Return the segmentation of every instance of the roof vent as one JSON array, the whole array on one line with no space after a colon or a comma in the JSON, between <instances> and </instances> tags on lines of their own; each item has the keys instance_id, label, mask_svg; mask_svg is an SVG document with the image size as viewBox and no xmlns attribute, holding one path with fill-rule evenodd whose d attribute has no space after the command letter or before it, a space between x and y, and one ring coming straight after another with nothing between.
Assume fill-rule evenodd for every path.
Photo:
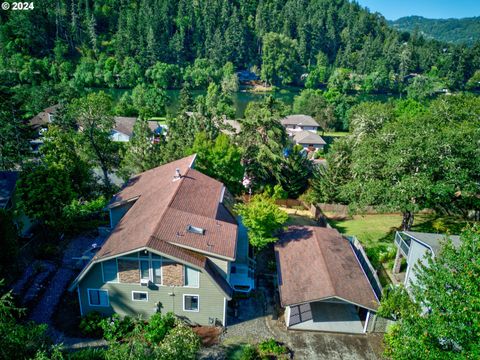
<instances>
[{"instance_id":1,"label":"roof vent","mask_svg":"<svg viewBox=\"0 0 480 360\"><path fill-rule=\"evenodd\" d=\"M180 172L180 169L178 168L176 168L175 173L173 180L174 181L178 180L182 178L182 176Z\"/></svg>"},{"instance_id":2,"label":"roof vent","mask_svg":"<svg viewBox=\"0 0 480 360\"><path fill-rule=\"evenodd\" d=\"M205 229L199 227L191 226L193 225L188 225L187 228L187 232L193 233L195 234L204 235L205 233Z\"/></svg>"}]
</instances>

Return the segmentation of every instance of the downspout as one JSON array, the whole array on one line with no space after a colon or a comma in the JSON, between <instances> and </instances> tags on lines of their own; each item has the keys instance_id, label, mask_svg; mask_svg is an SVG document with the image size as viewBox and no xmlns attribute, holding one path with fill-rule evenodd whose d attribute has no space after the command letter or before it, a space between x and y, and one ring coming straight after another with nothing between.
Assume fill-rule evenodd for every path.
<instances>
[{"instance_id":1,"label":"downspout","mask_svg":"<svg viewBox=\"0 0 480 360\"><path fill-rule=\"evenodd\" d=\"M80 310L80 314L81 316L85 315L83 313L82 304L80 291L80 287L78 285L77 287L77 291L79 303Z\"/></svg>"}]
</instances>

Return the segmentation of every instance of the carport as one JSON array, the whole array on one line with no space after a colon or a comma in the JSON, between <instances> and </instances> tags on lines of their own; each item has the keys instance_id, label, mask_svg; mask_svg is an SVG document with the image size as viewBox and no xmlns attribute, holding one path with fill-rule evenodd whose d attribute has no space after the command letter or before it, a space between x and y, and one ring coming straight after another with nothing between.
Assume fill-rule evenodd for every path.
<instances>
[{"instance_id":1,"label":"carport","mask_svg":"<svg viewBox=\"0 0 480 360\"><path fill-rule=\"evenodd\" d=\"M290 227L281 235L280 240L275 247L281 305L285 308L285 322L288 329L348 333L365 333L371 313L375 313L379 303L374 291L358 260L350 242L334 229L315 227Z\"/></svg>"}]
</instances>

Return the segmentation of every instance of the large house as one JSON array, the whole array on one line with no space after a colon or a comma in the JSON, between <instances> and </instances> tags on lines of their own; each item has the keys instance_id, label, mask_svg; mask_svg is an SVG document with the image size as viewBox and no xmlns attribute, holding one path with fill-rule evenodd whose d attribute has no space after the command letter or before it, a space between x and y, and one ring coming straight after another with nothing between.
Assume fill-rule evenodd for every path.
<instances>
[{"instance_id":1,"label":"large house","mask_svg":"<svg viewBox=\"0 0 480 360\"><path fill-rule=\"evenodd\" d=\"M320 136L313 132L306 130L300 131L293 132L289 134L291 139L296 145L300 145L308 152L312 151L323 150L326 143L324 139Z\"/></svg>"},{"instance_id":2,"label":"large house","mask_svg":"<svg viewBox=\"0 0 480 360\"><path fill-rule=\"evenodd\" d=\"M403 283L407 289L416 281L418 268L417 269L417 264L427 265L428 264L427 260L428 256L435 258L438 254L440 250L442 242L445 241L447 236L444 234L427 233L407 231L401 231L395 233L395 243L397 247L397 251L393 269L393 274L397 276L400 274L402 258L406 258L407 266L405 273L401 273L404 277ZM447 237L452 241L454 246L460 246L461 242L460 237L456 235L451 235Z\"/></svg>"},{"instance_id":3,"label":"large house","mask_svg":"<svg viewBox=\"0 0 480 360\"><path fill-rule=\"evenodd\" d=\"M232 297L234 291L249 292L254 286L252 261L249 256L248 238L229 209L233 201L224 185L194 169L195 156L190 156L150 170L133 177L119 193L115 195L109 207L112 232L103 245L70 286L70 291L77 290L82 315L95 310L102 313L149 317L159 310L163 312L171 311L192 323L204 325L225 325L227 303Z\"/></svg>"},{"instance_id":4,"label":"large house","mask_svg":"<svg viewBox=\"0 0 480 360\"><path fill-rule=\"evenodd\" d=\"M310 116L306 115L290 115L280 120L283 126L284 126L292 142L303 147L307 152L313 151L322 150L326 144L325 140L317 134L319 127L318 123Z\"/></svg>"},{"instance_id":5,"label":"large house","mask_svg":"<svg viewBox=\"0 0 480 360\"><path fill-rule=\"evenodd\" d=\"M378 295L380 288L373 284L367 275L370 267L367 257L360 257L361 251L354 247L350 240L344 237L336 229L308 226L290 226L288 230L281 234L279 242L275 246L279 289L281 304L285 309L285 322L288 329L350 333L363 333L367 331L370 318L376 311L379 305Z\"/></svg>"},{"instance_id":6,"label":"large house","mask_svg":"<svg viewBox=\"0 0 480 360\"><path fill-rule=\"evenodd\" d=\"M288 132L295 131L309 131L315 133L317 132L320 126L311 116L299 114L294 114L296 115L291 115L287 116L281 120L282 125L285 127Z\"/></svg>"}]
</instances>

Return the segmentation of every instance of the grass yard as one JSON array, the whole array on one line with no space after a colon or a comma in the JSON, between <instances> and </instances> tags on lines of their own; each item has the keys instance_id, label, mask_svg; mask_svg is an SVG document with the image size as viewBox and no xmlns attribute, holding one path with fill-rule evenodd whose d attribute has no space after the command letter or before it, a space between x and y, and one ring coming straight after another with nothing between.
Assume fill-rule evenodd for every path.
<instances>
[{"instance_id":1,"label":"grass yard","mask_svg":"<svg viewBox=\"0 0 480 360\"><path fill-rule=\"evenodd\" d=\"M318 131L318 133L320 136L335 137L343 137L349 135L351 134L348 132L339 131L337 132L326 132L322 133L321 131Z\"/></svg>"},{"instance_id":2,"label":"grass yard","mask_svg":"<svg viewBox=\"0 0 480 360\"><path fill-rule=\"evenodd\" d=\"M156 121L161 125L166 125L166 117L152 117L148 120L151 121Z\"/></svg>"},{"instance_id":3,"label":"grass yard","mask_svg":"<svg viewBox=\"0 0 480 360\"><path fill-rule=\"evenodd\" d=\"M352 217L344 219L336 217L331 213L324 214L329 218L329 223L343 234L356 236L363 246L373 266L379 269L383 263L384 268L388 269L392 266L396 251L394 243L394 232L401 228L402 216L399 214L385 214L355 215ZM450 217L440 217L435 214L416 214L412 231L459 234L467 222L462 220Z\"/></svg>"}]
</instances>

